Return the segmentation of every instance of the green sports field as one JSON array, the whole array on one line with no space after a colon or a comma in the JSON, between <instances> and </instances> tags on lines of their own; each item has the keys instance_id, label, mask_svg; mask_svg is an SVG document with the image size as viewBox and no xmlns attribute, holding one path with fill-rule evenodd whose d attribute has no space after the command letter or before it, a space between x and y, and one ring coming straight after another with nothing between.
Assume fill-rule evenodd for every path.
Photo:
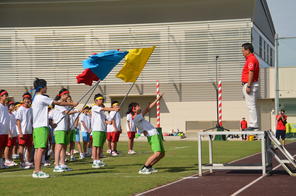
<instances>
[{"instance_id":1,"label":"green sports field","mask_svg":"<svg viewBox=\"0 0 296 196\"><path fill-rule=\"evenodd\" d=\"M76 161L68 164L74 171L63 173L52 173L52 167L43 169L50 174L52 178L46 179L33 179L31 176L33 170L21 170L17 167L3 170L0 170L0 195L60 195L64 196L69 195L128 195L139 193L157 186L171 182L186 176L189 176L197 173L197 142L189 141L168 141L164 143L166 150L166 157L158 163L155 168L160 172L149 175L139 175L137 172L142 166L147 157L151 154L150 149L147 142L137 142L135 146L136 155L128 155L126 151L127 147L127 142L120 142L118 148L121 153L120 157L108 157L103 160L108 165L104 168L96 169L91 169L91 161L89 158L82 161ZM260 142L248 142L236 141L228 142L218 141L214 143L214 162L227 162L241 158L260 151ZM203 154L205 159L207 159L207 143L204 143L204 150Z\"/></svg>"}]
</instances>

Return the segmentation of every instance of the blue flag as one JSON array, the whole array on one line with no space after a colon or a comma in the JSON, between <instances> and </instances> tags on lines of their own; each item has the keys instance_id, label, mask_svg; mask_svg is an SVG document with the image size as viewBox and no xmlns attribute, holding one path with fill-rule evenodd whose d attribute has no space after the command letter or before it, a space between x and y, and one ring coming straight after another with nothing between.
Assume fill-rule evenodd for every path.
<instances>
[{"instance_id":1,"label":"blue flag","mask_svg":"<svg viewBox=\"0 0 296 196\"><path fill-rule=\"evenodd\" d=\"M100 80L104 80L106 77L119 62L126 56L128 52L126 51L111 50L97 54L92 55L87 59L83 61L83 68L86 69L90 69Z\"/></svg>"}]
</instances>

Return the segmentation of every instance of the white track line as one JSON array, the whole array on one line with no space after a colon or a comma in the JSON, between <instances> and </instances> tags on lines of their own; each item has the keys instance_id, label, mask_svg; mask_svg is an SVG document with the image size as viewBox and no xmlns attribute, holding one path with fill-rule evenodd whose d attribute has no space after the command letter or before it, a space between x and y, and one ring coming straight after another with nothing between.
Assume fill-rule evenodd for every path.
<instances>
[{"instance_id":1,"label":"white track line","mask_svg":"<svg viewBox=\"0 0 296 196\"><path fill-rule=\"evenodd\" d=\"M157 187L154 188L141 193L134 195L137 196L141 196L153 191L169 186L176 183L180 182L184 180L193 179L200 178L198 177L193 177L197 175L198 174L193 174L193 175L186 177L182 178L178 180L164 185ZM259 151L258 153L244 157L230 162L228 163L232 163L242 160L249 158L253 156L255 156L261 153ZM208 171L210 170L203 172L203 174L210 172Z\"/></svg>"},{"instance_id":2,"label":"white track line","mask_svg":"<svg viewBox=\"0 0 296 196\"><path fill-rule=\"evenodd\" d=\"M232 196L235 196L247 189L257 182L264 178L265 176L266 178L266 174L264 175L263 175L251 182L243 187L234 193L230 195ZM280 167L282 165L280 164L278 165L271 170L273 171ZM292 156L295 157L296 155L296 154L294 155Z\"/></svg>"}]
</instances>

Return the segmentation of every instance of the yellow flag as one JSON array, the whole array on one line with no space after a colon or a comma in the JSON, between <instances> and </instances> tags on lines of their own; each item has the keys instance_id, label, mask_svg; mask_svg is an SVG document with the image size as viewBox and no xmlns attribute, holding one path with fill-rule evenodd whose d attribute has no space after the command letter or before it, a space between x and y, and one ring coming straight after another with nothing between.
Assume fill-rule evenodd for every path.
<instances>
[{"instance_id":1,"label":"yellow flag","mask_svg":"<svg viewBox=\"0 0 296 196\"><path fill-rule=\"evenodd\" d=\"M154 46L150 48L141 48L128 50L129 53L125 56L125 61L124 65L121 70L117 73L116 77L121 79L126 82L135 82L143 69L149 58L153 52L155 48L155 46Z\"/></svg>"}]
</instances>

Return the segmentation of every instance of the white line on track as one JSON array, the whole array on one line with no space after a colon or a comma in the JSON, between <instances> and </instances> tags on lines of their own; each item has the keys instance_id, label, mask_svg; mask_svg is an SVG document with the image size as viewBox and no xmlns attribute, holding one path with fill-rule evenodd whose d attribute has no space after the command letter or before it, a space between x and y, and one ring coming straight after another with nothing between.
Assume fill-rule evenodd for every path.
<instances>
[{"instance_id":1,"label":"white line on track","mask_svg":"<svg viewBox=\"0 0 296 196\"><path fill-rule=\"evenodd\" d=\"M195 174L187 177L182 178L178 180L164 185L157 187L154 188L141 193L134 195L137 196L142 196L153 191L169 186L176 183L180 182L184 180L192 179L196 179L200 177L197 177L197 174ZM260 154L260 152L258 153L244 157L230 162L228 163L232 163L246 159L256 155ZM203 173L203 174L207 173L210 171L206 171L204 172Z\"/></svg>"},{"instance_id":2,"label":"white line on track","mask_svg":"<svg viewBox=\"0 0 296 196\"><path fill-rule=\"evenodd\" d=\"M247 189L259 181L265 177L267 176L265 175L263 175L258 178L254 180L240 189L235 192L236 193L231 194L231 196L235 196ZM277 166L272 169L272 171L273 171L280 167L281 165L282 164L278 164ZM294 155L292 156L295 157L296 155L296 154Z\"/></svg>"}]
</instances>

